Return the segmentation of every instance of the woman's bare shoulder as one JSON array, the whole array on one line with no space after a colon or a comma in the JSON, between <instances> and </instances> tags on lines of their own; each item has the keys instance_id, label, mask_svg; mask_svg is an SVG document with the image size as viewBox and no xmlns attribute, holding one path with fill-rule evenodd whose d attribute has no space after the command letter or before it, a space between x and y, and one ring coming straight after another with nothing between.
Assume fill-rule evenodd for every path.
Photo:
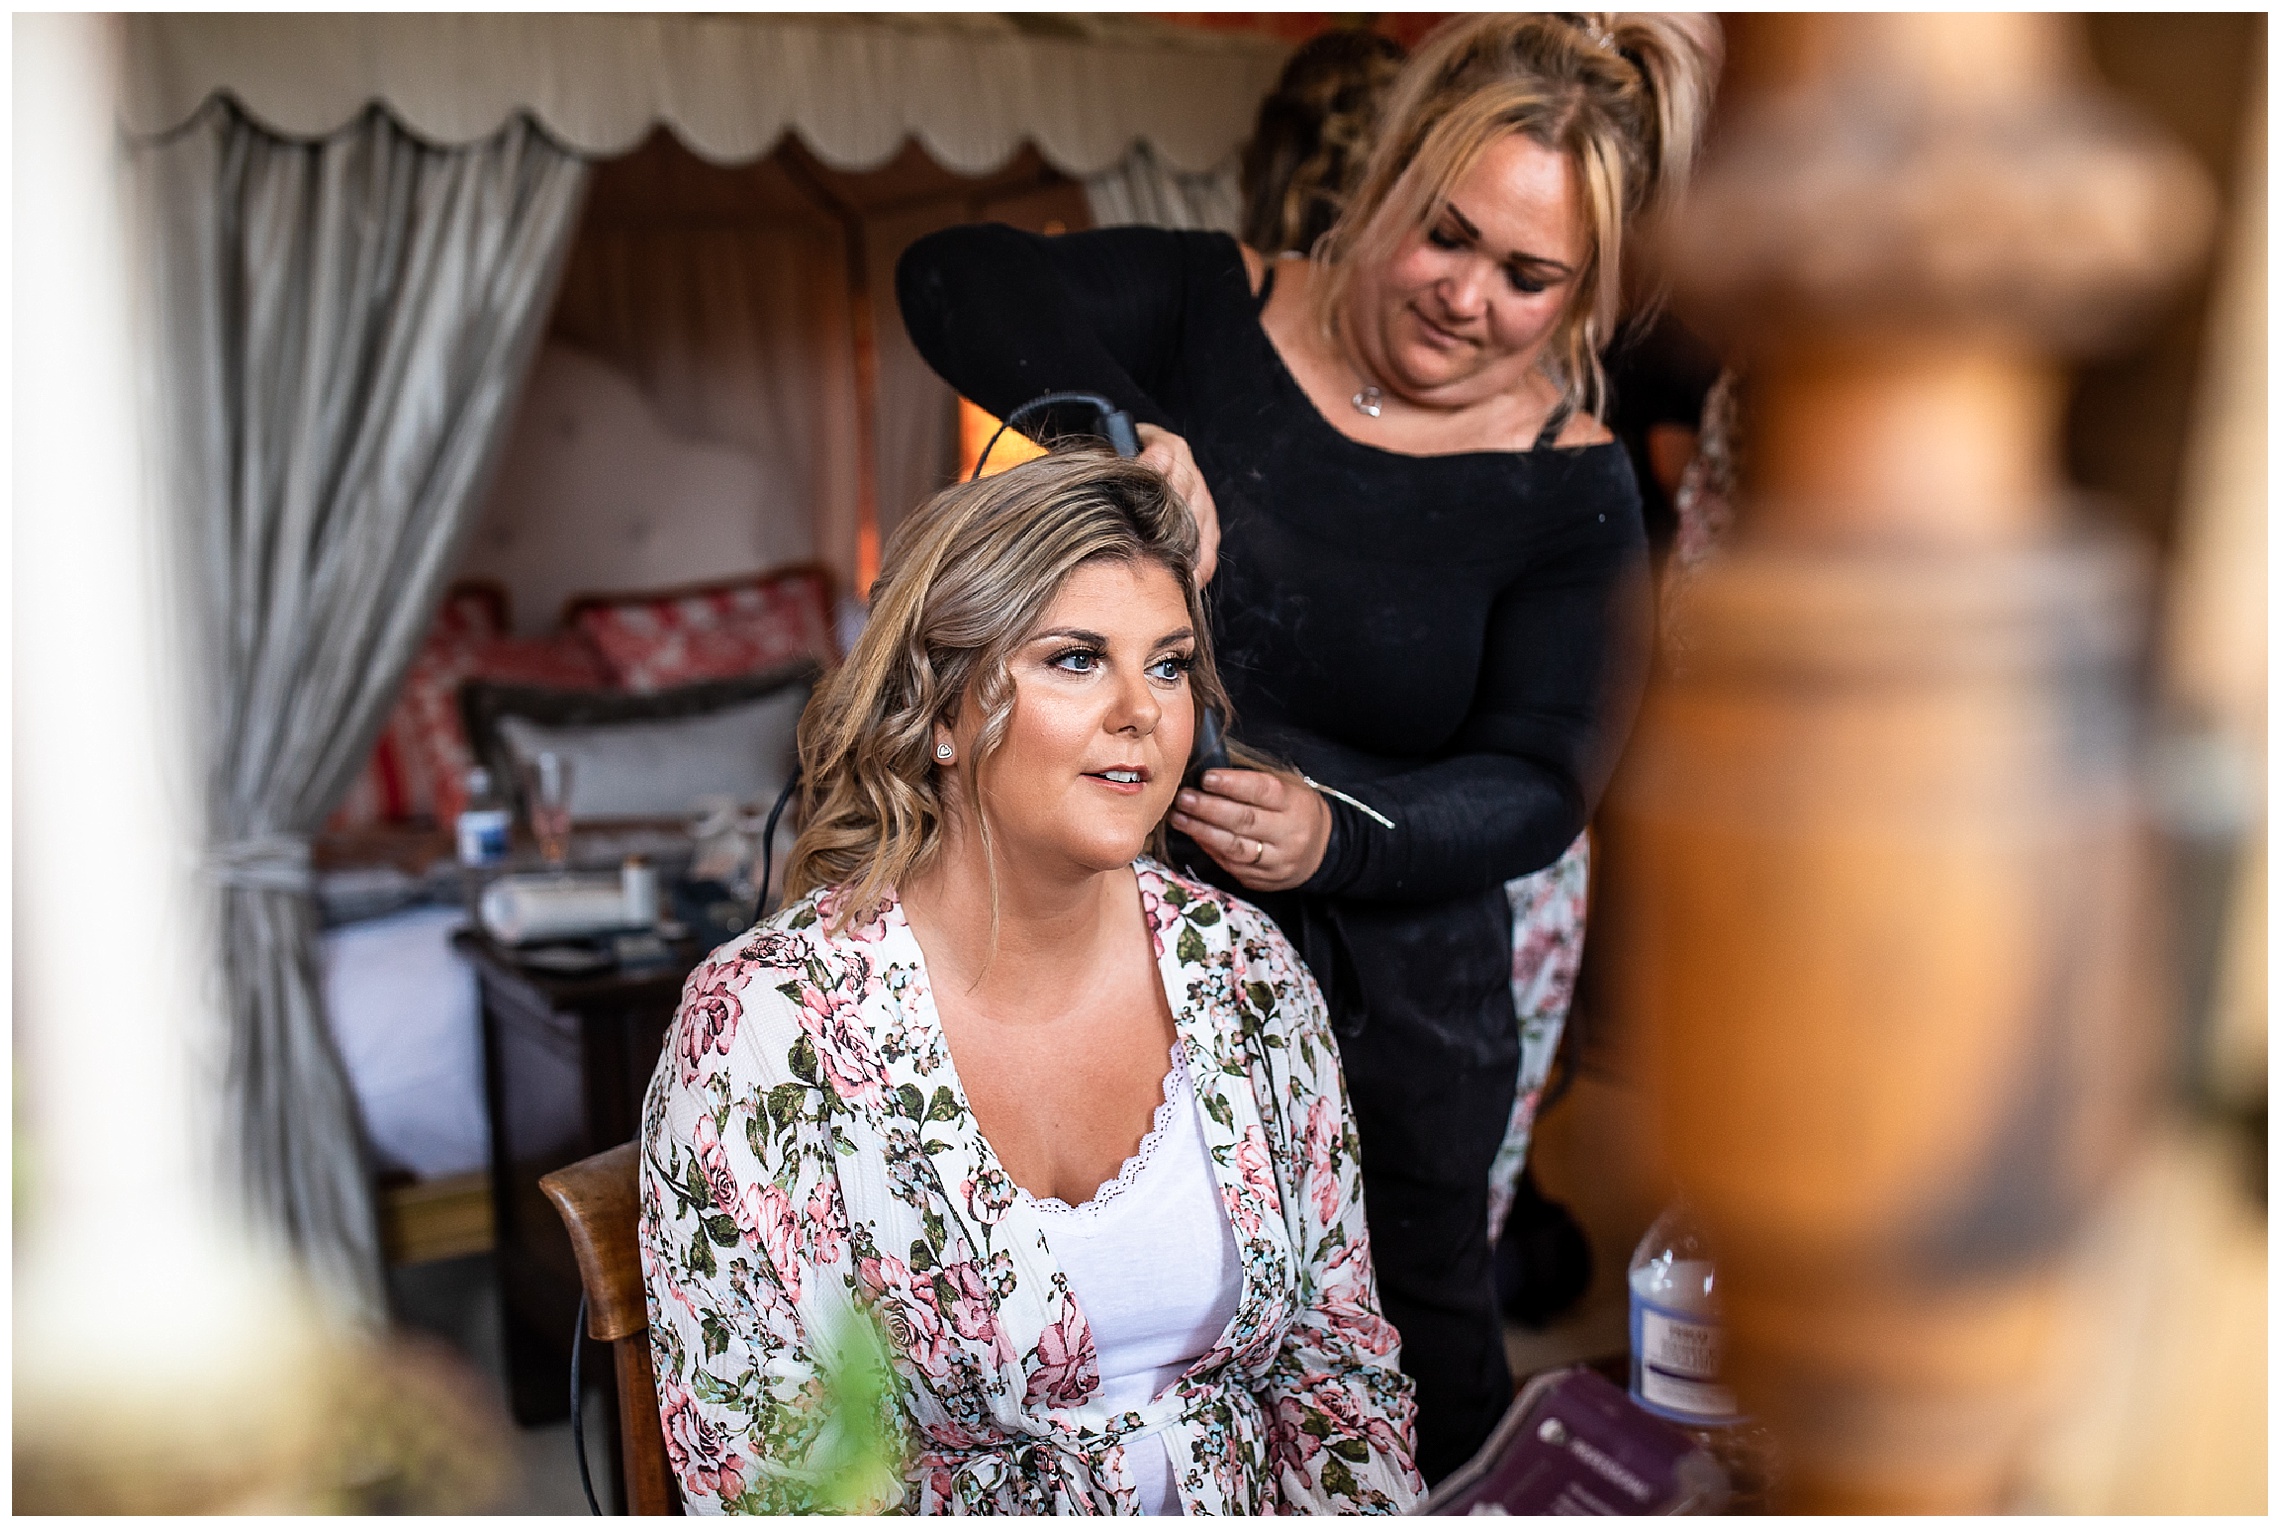
<instances>
[{"instance_id":1,"label":"woman's bare shoulder","mask_svg":"<svg viewBox=\"0 0 2280 1528\"><path fill-rule=\"evenodd\" d=\"M1563 448L1602 445L1612 442L1616 437L1599 418L1579 410L1569 418L1556 438L1555 445Z\"/></svg>"},{"instance_id":2,"label":"woman's bare shoulder","mask_svg":"<svg viewBox=\"0 0 2280 1528\"><path fill-rule=\"evenodd\" d=\"M1267 258L1246 244L1239 244L1239 251L1245 267L1249 289L1254 296L1260 291L1268 265Z\"/></svg>"}]
</instances>

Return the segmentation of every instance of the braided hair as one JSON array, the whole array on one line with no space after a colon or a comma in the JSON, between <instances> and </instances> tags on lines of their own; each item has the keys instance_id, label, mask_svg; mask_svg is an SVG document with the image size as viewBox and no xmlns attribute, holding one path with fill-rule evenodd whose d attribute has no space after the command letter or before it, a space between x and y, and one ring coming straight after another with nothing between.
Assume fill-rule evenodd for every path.
<instances>
[{"instance_id":1,"label":"braided hair","mask_svg":"<svg viewBox=\"0 0 2280 1528\"><path fill-rule=\"evenodd\" d=\"M1244 210L1241 232L1244 243L1268 255L1308 251L1331 225L1360 176L1373 135L1377 112L1405 57L1399 43L1361 28L1344 28L1319 34L1292 52L1273 91L1262 104L1241 164Z\"/></svg>"}]
</instances>

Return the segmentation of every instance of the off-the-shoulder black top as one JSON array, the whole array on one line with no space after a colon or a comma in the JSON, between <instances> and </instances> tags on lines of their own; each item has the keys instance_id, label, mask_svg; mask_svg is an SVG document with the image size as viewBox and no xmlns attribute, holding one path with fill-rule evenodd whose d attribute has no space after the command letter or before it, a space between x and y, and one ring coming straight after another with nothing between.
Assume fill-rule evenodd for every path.
<instances>
[{"instance_id":1,"label":"off-the-shoulder black top","mask_svg":"<svg viewBox=\"0 0 2280 1528\"><path fill-rule=\"evenodd\" d=\"M1225 235L1125 227L1048 239L992 224L949 229L913 245L897 272L904 319L921 353L963 393L1000 415L1049 388L1089 389L1186 438L1217 503L1225 538L1210 600L1217 652L1244 739L1363 799L1399 824L1389 832L1338 801L1330 852L1307 890L1369 900L1428 901L1480 890L1551 862L1579 832L1603 785L1635 705L1641 644L1629 619L1645 585L1639 494L1619 444L1410 457L1349 440L1322 417L1268 342L1236 243ZM1059 427L1090 428L1080 409Z\"/></svg>"}]
</instances>

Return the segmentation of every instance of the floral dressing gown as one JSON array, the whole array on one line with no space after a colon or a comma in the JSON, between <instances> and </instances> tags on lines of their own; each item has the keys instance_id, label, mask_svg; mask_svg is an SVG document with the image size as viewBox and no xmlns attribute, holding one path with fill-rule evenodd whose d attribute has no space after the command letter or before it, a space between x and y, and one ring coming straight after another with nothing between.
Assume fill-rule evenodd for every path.
<instances>
[{"instance_id":1,"label":"floral dressing gown","mask_svg":"<svg viewBox=\"0 0 2280 1528\"><path fill-rule=\"evenodd\" d=\"M832 937L830 892L815 893L715 953L692 973L645 1104L640 1235L666 1447L691 1510L789 1511L809 1504L821 1431L819 1347L865 1304L889 1333L902 1391L898 1425L907 1448L903 1509L916 1512L1129 1513L1138 1507L1122 1444L1143 1430L1161 1433L1188 1513L1400 1511L1423 1494L1412 1460L1412 1384L1397 1371L1397 1335L1379 1312L1362 1209L1354 1130L1322 999L1294 952L1260 912L1143 859L1135 867L1162 979L1191 1068L1214 1175L1244 1257L1240 1303L1216 1345L1146 1407L1114 1413L1094 1400L1100 1372L1084 1313L1048 1248L1041 1213L1018 1193L971 1115L930 996L922 953L897 903Z\"/></svg>"}]
</instances>

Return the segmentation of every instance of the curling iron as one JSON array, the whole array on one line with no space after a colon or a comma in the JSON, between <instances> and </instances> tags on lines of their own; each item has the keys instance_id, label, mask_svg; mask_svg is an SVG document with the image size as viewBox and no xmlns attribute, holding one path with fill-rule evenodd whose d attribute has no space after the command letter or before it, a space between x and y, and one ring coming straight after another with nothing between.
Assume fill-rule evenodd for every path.
<instances>
[{"instance_id":1,"label":"curling iron","mask_svg":"<svg viewBox=\"0 0 2280 1528\"><path fill-rule=\"evenodd\" d=\"M1103 395L1085 392L1055 391L1030 400L1008 413L984 446L969 481L978 480L991 450L1008 427L1045 408L1062 403L1089 405L1098 413L1102 435L1119 457L1130 459L1138 456L1140 448L1136 427L1130 414ZM1216 708L1207 705L1199 707L1196 732L1189 762L1181 780L1184 785L1198 789L1205 770L1234 766L1225 743L1224 720Z\"/></svg>"},{"instance_id":2,"label":"curling iron","mask_svg":"<svg viewBox=\"0 0 2280 1528\"><path fill-rule=\"evenodd\" d=\"M1063 403L1089 405L1099 416L1101 432L1118 456L1128 459L1138 456L1140 448L1136 427L1130 414L1103 395L1088 392L1052 391L1029 400L1007 414L981 451L969 481L978 480L990 453L1005 430L1042 409ZM1203 775L1212 769L1237 767L1227 745L1224 718L1217 708L1206 704L1198 708L1197 725L1189 762L1181 780L1185 787L1200 789ZM1396 825L1390 818L1346 793L1301 775L1307 784L1321 793L1341 799L1389 830Z\"/></svg>"}]
</instances>

